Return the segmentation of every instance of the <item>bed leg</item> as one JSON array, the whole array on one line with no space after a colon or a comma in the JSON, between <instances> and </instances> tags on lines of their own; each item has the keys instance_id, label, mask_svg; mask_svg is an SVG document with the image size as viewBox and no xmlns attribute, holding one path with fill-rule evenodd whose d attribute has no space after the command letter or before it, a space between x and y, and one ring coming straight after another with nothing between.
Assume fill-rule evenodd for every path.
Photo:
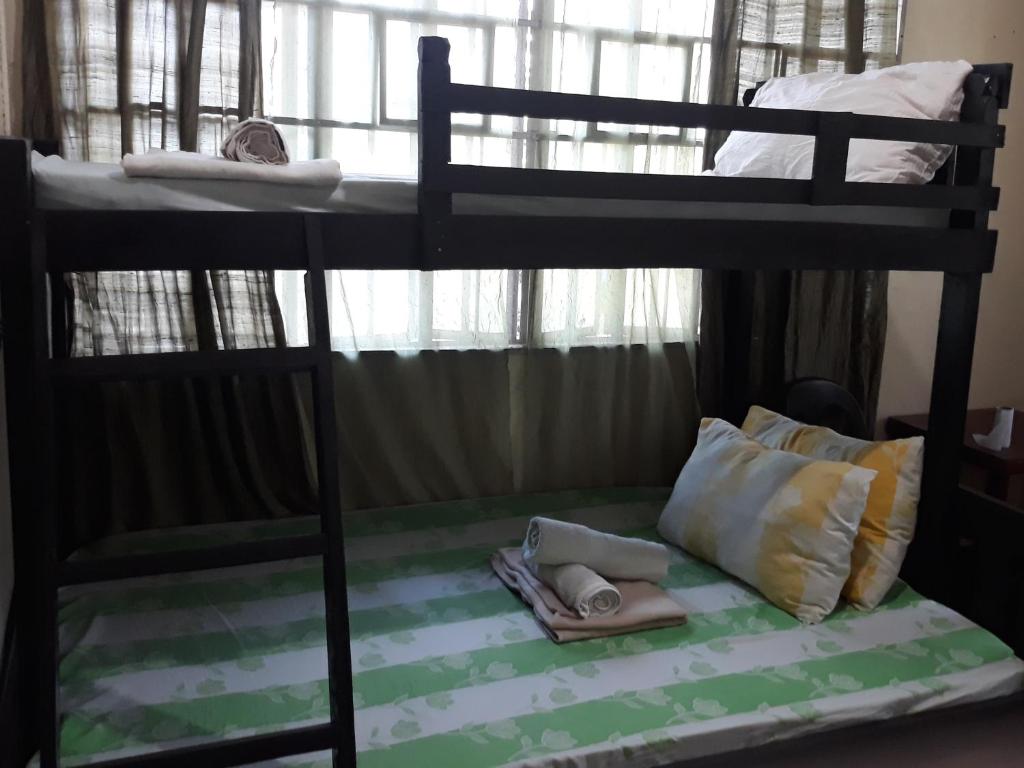
<instances>
[{"instance_id":1,"label":"bed leg","mask_svg":"<svg viewBox=\"0 0 1024 768\"><path fill-rule=\"evenodd\" d=\"M919 520L912 557L908 559L908 576L936 599L944 600L950 597L958 542L955 508L959 485L959 469L969 391L973 351L982 275L946 273L944 277L925 453Z\"/></svg>"}]
</instances>

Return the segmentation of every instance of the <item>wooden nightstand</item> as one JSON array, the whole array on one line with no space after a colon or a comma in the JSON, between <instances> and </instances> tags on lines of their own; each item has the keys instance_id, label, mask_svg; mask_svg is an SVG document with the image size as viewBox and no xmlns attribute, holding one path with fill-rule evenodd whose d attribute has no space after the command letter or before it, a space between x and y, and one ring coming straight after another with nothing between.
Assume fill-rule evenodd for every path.
<instances>
[{"instance_id":1,"label":"wooden nightstand","mask_svg":"<svg viewBox=\"0 0 1024 768\"><path fill-rule=\"evenodd\" d=\"M1000 451L994 451L978 445L971 436L975 433L986 434L992 429L995 408L968 410L963 445L962 459L964 463L982 468L987 474L985 493L1006 501L1012 476L1024 474L1024 413L1015 410L1013 434L1010 447ZM893 439L927 434L928 414L913 415L889 417L886 422L886 434Z\"/></svg>"}]
</instances>

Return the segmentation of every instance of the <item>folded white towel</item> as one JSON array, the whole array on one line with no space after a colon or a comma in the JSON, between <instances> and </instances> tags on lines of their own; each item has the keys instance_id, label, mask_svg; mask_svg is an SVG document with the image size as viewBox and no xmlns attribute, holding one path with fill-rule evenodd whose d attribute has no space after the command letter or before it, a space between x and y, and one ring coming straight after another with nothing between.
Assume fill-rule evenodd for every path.
<instances>
[{"instance_id":1,"label":"folded white towel","mask_svg":"<svg viewBox=\"0 0 1024 768\"><path fill-rule=\"evenodd\" d=\"M524 559L525 564L538 579L551 587L565 605L574 609L582 619L592 616L610 616L618 612L622 602L621 594L617 588L591 569L579 564L572 564L555 566L539 564L531 559Z\"/></svg>"},{"instance_id":2,"label":"folded white towel","mask_svg":"<svg viewBox=\"0 0 1024 768\"><path fill-rule=\"evenodd\" d=\"M537 577L524 562L521 548L502 548L492 557L491 564L500 580L518 594L532 609L542 629L557 643L590 639L680 625L686 622L686 613L683 607L658 586L645 581L619 581L613 585L621 594L621 608L616 614L592 615L585 619L564 603L554 591Z\"/></svg>"},{"instance_id":3,"label":"folded white towel","mask_svg":"<svg viewBox=\"0 0 1024 768\"><path fill-rule=\"evenodd\" d=\"M284 137L276 126L270 121L259 118L250 118L237 124L225 137L221 146L221 152L225 158L235 161L274 165L288 164L290 159L288 149Z\"/></svg>"},{"instance_id":4,"label":"folded white towel","mask_svg":"<svg viewBox=\"0 0 1024 768\"><path fill-rule=\"evenodd\" d=\"M523 546L524 557L541 565L581 564L607 578L659 582L667 573L669 562L669 551L665 546L654 542L617 536L593 530L584 526L536 516L531 520Z\"/></svg>"},{"instance_id":5,"label":"folded white towel","mask_svg":"<svg viewBox=\"0 0 1024 768\"><path fill-rule=\"evenodd\" d=\"M321 186L336 186L342 177L338 161L331 159L322 159L292 162L285 165L271 165L238 162L190 152L178 152L159 150L152 150L144 154L128 154L122 159L121 166L126 176L189 179L230 180L250 181L296 185Z\"/></svg>"}]
</instances>

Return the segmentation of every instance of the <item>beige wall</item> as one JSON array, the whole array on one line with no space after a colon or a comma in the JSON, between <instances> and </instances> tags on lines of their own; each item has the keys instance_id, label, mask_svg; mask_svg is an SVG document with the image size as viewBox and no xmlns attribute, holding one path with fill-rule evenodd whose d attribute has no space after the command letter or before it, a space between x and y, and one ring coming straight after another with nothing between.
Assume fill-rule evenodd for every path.
<instances>
[{"instance_id":1,"label":"beige wall","mask_svg":"<svg viewBox=\"0 0 1024 768\"><path fill-rule=\"evenodd\" d=\"M1024 0L908 0L903 43L903 62L961 58L977 63L1012 62L1018 67L1009 109L1001 113L1001 120L1007 127L1006 147L996 152L995 184L1002 188L1000 209L990 220L1000 234L994 274L984 277L970 396L971 406L1012 405L1024 409ZM942 276L926 274L891 273L889 293L889 321L879 403L879 418L896 413L924 412L928 410Z\"/></svg>"}]
</instances>

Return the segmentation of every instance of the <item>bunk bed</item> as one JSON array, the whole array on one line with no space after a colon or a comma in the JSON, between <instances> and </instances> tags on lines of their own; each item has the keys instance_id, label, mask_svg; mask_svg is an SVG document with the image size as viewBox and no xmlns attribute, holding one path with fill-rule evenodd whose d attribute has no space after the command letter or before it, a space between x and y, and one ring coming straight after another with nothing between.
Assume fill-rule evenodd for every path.
<instances>
[{"instance_id":1,"label":"bunk bed","mask_svg":"<svg viewBox=\"0 0 1024 768\"><path fill-rule=\"evenodd\" d=\"M32 157L24 141L0 140L0 207L8 236L2 288L13 499L17 529L19 590L34 584L32 600L20 599L27 648L38 649L38 665L22 660L39 693L40 766L54 768L61 763L58 664L58 590L89 600L101 583L223 568L314 567L320 558L326 614L327 719L297 725L102 760L104 766L237 766L330 749L334 766L356 765L357 743L352 654L362 635L350 627L349 585L373 580L359 566L392 552L361 541L360 534L409 511L379 512L372 522L340 514L329 339L324 270L671 266L722 269L886 269L942 272L944 277L918 533L906 573L916 588L940 600L954 591L949 567L960 543L957 510L967 500L979 518L1017 521L1015 512L958 490L957 470L982 276L993 268L996 233L987 226L999 196L992 184L994 152L1005 141L997 112L1008 103L1010 66L976 67L966 82L962 120L952 123L858 115L671 103L454 84L450 80L447 40L426 37L420 41L419 185L405 187L393 208L308 210L303 202L288 210L180 210L154 199L146 209L127 208L112 190L104 208L78 208L69 185L33 186ZM209 534L209 546L183 550L172 535L156 541L131 536L88 557L61 559L56 524L60 431L53 406L62 388L76 382L188 376L227 376L259 372L300 372L312 375L321 522ZM203 269L303 269L309 275L310 347L68 358L63 303L47 300L69 271ZM811 135L816 139L811 180L656 176L463 166L450 163L451 114L473 113ZM881 728L914 734L1024 707L1020 694L989 698L1019 688L1016 668L985 690L984 701L865 724L804 718L786 734L797 737L764 745L781 734L718 735L715 746L683 758L630 743L615 754L646 764L683 759L686 766L730 764L875 739ZM850 139L925 141L956 146L941 183L924 186L846 182ZM557 730L550 737L539 719L540 744L499 724L492 739L516 739L522 759L570 747ZM890 600L913 602L941 627L973 631L959 616L903 586ZM657 492L626 499L635 505L619 525L644 530ZM370 756L371 765L426 764L414 748L387 750ZM423 509L416 525L435 518L462 529L472 508ZM714 581L714 570L684 559L676 563L684 579ZM1007 649L981 630L976 655L1006 658ZM932 703L949 705L973 700L955 692ZM765 257L765 242L784 242L786 247ZM485 527L504 530L499 523L503 501ZM736 606L760 610L748 593ZM772 631L779 616L759 616ZM570 204L549 206L549 198L570 199ZM406 678L379 683L400 689ZM467 756L451 743L446 754ZM560 505L549 497L530 504Z\"/></svg>"}]
</instances>

